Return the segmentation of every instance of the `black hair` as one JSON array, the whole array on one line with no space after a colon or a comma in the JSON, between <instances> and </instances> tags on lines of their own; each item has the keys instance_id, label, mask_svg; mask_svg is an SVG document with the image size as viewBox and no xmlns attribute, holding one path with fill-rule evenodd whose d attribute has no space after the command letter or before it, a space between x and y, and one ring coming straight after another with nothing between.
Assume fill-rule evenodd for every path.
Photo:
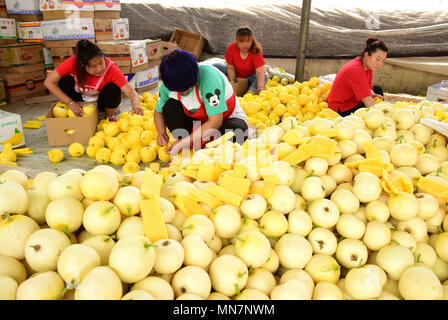
<instances>
[{"instance_id":1,"label":"black hair","mask_svg":"<svg viewBox=\"0 0 448 320\"><path fill-rule=\"evenodd\" d=\"M88 64L90 60L94 58L99 56L104 58L104 54L99 47L95 44L86 39L82 39L77 42L76 51L76 74L79 87L84 87L85 83L85 68Z\"/></svg>"},{"instance_id":2,"label":"black hair","mask_svg":"<svg viewBox=\"0 0 448 320\"><path fill-rule=\"evenodd\" d=\"M236 38L237 38L241 36L247 36L252 39L252 44L250 50L251 52L255 54L259 54L262 50L262 48L261 43L258 42L255 37L253 32L249 26L245 26L238 28L236 32Z\"/></svg>"},{"instance_id":3,"label":"black hair","mask_svg":"<svg viewBox=\"0 0 448 320\"><path fill-rule=\"evenodd\" d=\"M363 51L361 55L361 58L365 56L363 55L367 52L369 56L370 56L379 49L387 53L388 52L388 48L384 42L374 37L368 37L366 40L366 46Z\"/></svg>"}]
</instances>

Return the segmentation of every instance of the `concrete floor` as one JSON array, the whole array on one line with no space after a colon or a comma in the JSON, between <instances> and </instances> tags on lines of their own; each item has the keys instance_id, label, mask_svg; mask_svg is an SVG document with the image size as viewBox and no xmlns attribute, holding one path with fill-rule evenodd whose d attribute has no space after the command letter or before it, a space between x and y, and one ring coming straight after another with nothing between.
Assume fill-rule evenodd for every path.
<instances>
[{"instance_id":1,"label":"concrete floor","mask_svg":"<svg viewBox=\"0 0 448 320\"><path fill-rule=\"evenodd\" d=\"M33 177L38 173L42 171L48 171L61 173L74 168L78 168L88 170L99 164L93 159L84 154L81 158L72 158L67 151L68 147L50 147L48 144L45 121L42 121L42 127L39 129L24 129L26 147L29 147L34 150L34 154L28 155L22 155L17 157L17 162L18 166L9 166L0 164L0 173L10 169L16 169L22 171L29 177ZM46 115L55 102L44 102L32 104L25 104L25 101L20 101L15 103L9 104L0 108L5 111L20 114L23 124L28 120L37 120L38 116ZM47 151L56 148L63 150L65 156L63 161L58 163L53 163L49 161ZM130 100L126 97L122 99L120 108L121 112L127 111L131 110ZM99 112L99 120L105 119L105 112ZM109 164L111 166L121 173L121 166L117 166ZM140 166L143 171L146 165L141 163ZM158 89L152 89L150 93L156 93Z\"/></svg>"}]
</instances>

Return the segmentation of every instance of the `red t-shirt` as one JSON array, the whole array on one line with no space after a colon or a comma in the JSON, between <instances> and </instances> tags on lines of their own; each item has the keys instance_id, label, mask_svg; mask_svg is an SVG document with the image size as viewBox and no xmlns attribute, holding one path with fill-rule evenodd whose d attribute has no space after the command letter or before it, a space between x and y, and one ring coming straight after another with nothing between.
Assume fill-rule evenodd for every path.
<instances>
[{"instance_id":1,"label":"red t-shirt","mask_svg":"<svg viewBox=\"0 0 448 320\"><path fill-rule=\"evenodd\" d=\"M116 84L121 89L128 81L124 75L114 62L106 58L106 66L111 63L113 64L109 69L103 79L103 80L98 89L100 92L108 83L112 82ZM56 72L62 77L69 75L76 76L76 55L73 55L56 68ZM93 90L97 84L100 77L90 75L86 74L85 85L86 90Z\"/></svg>"},{"instance_id":2,"label":"red t-shirt","mask_svg":"<svg viewBox=\"0 0 448 320\"><path fill-rule=\"evenodd\" d=\"M236 44L236 42L232 42L228 47L225 54L225 59L228 65L232 65L235 66L236 76L240 78L244 78L253 74L255 74L255 69L264 65L265 63L262 52L258 54L253 54L255 53L250 52L246 59L242 59L240 55L240 51Z\"/></svg>"},{"instance_id":3,"label":"red t-shirt","mask_svg":"<svg viewBox=\"0 0 448 320\"><path fill-rule=\"evenodd\" d=\"M339 70L332 85L328 98L328 104L331 109L337 112L343 112L351 109L360 103L362 99L372 95L372 90L373 86L372 79L372 70L365 70L361 58L357 57L346 64Z\"/></svg>"}]
</instances>

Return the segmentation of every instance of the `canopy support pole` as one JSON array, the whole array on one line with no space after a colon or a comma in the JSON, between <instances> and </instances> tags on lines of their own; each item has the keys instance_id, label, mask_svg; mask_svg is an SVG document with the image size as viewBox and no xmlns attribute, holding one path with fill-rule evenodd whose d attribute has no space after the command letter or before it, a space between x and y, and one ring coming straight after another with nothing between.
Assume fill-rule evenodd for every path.
<instances>
[{"instance_id":1,"label":"canopy support pole","mask_svg":"<svg viewBox=\"0 0 448 320\"><path fill-rule=\"evenodd\" d=\"M311 0L302 0L302 9L300 25L299 40L299 46L298 53L296 59L295 81L303 82L303 79L305 68L306 52L309 24L311 4Z\"/></svg>"}]
</instances>

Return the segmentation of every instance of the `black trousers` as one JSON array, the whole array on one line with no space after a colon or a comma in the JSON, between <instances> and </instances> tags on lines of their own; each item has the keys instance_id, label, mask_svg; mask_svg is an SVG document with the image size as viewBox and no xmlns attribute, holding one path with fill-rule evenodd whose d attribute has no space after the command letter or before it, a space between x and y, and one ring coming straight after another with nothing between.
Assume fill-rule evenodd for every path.
<instances>
[{"instance_id":1,"label":"black trousers","mask_svg":"<svg viewBox=\"0 0 448 320\"><path fill-rule=\"evenodd\" d=\"M363 102L360 102L360 103L351 109L348 110L343 112L338 112L340 116L344 117L349 115L357 110L357 109L364 108L365 106ZM384 95L383 90L380 86L373 86L373 92L382 96Z\"/></svg>"},{"instance_id":2,"label":"black trousers","mask_svg":"<svg viewBox=\"0 0 448 320\"><path fill-rule=\"evenodd\" d=\"M190 134L197 120L185 114L182 104L178 100L170 98L163 107L162 112L166 126L170 131L176 140L184 138ZM223 122L219 130L220 136L232 130L235 134L232 139L232 142L237 142L242 145L248 137L248 125L244 120L237 118L230 118ZM175 130L180 129L182 130Z\"/></svg>"},{"instance_id":3,"label":"black trousers","mask_svg":"<svg viewBox=\"0 0 448 320\"><path fill-rule=\"evenodd\" d=\"M116 85L112 82L110 82L100 91L97 102L97 106L99 110L111 109L115 109L120 105L121 101L121 89ZM82 102L83 100L82 94L75 91L75 81L73 76L68 75L63 77L62 77L58 84L62 91L66 94L73 100L77 102Z\"/></svg>"}]
</instances>

